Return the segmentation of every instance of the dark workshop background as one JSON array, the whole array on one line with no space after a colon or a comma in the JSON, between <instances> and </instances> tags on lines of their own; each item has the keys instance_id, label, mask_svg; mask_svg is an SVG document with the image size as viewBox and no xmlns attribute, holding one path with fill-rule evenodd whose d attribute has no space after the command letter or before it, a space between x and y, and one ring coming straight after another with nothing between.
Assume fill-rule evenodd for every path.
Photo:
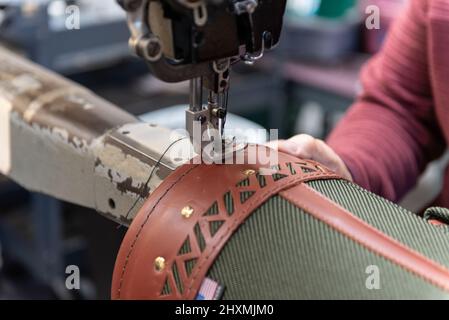
<instances>
[{"instance_id":1,"label":"dark workshop background","mask_svg":"<svg viewBox=\"0 0 449 320\"><path fill-rule=\"evenodd\" d=\"M268 128L278 128L283 138L299 133L307 133L323 138L332 128L355 98L359 89L358 77L362 64L379 50L388 28L407 0L372 0L368 1L346 0L289 0L282 42L276 50L267 54L263 60L252 67L240 65L233 71L229 111ZM130 55L127 44L129 35L124 14L113 0L95 1L0 1L0 44L9 47L32 60L81 84L133 114L140 115L170 106L188 103L188 83L171 85L163 83L152 77L144 63ZM43 195L30 193L5 178L0 176L0 299L108 299L115 256L126 229L119 227L93 211L59 201ZM77 264L81 270L82 289L73 293L66 290L64 284L66 265ZM71 30L64 28L66 5L77 4L81 10L81 30ZM381 30L367 30L365 7L376 3L381 9ZM412 197L415 202L408 200L403 204L418 211L423 204ZM430 177L437 180L438 172ZM60 46L63 37L65 46Z\"/></svg>"}]
</instances>

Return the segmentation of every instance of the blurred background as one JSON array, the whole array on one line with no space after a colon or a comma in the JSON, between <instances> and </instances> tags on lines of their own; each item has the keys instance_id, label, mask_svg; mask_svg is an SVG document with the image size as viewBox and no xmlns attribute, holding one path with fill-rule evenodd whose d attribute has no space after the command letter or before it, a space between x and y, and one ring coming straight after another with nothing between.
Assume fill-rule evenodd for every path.
<instances>
[{"instance_id":1,"label":"blurred background","mask_svg":"<svg viewBox=\"0 0 449 320\"><path fill-rule=\"evenodd\" d=\"M251 121L256 126L279 129L280 137L285 138L298 133L307 133L323 139L351 105L360 89L358 78L361 66L381 48L386 32L408 0L289 0L282 41L279 47L254 66L239 65L233 72L230 101L230 112ZM152 119L156 117L162 121L174 112L165 108L188 103L188 83L167 85L152 77L144 63L131 55L127 45L129 36L124 13L114 0L91 1L85 0L28 0L0 1L0 45L8 47L20 54L83 85L133 114ZM0 299L108 299L115 256L126 229L121 228L92 211L56 200L40 194L31 194L5 178L0 177ZM412 195L405 200L404 205L413 210L421 210L438 190L440 169L447 163L443 160L434 165L420 185L419 196ZM81 271L81 290L71 293L65 289L65 266L73 264L79 266ZM75 4L80 8L81 29L68 31L65 25L67 16L66 7ZM369 30L364 26L368 15L366 7L375 4L380 10L380 29ZM179 112L178 116L183 121L185 113Z\"/></svg>"}]
</instances>

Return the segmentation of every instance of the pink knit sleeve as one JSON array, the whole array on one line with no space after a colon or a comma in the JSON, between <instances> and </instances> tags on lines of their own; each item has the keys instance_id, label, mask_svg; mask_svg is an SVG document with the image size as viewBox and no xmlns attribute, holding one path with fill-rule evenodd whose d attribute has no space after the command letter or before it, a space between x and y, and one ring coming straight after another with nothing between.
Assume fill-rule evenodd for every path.
<instances>
[{"instance_id":1,"label":"pink knit sleeve","mask_svg":"<svg viewBox=\"0 0 449 320\"><path fill-rule=\"evenodd\" d=\"M444 141L435 114L428 63L428 34L426 8L428 0L412 0L392 28L382 51L365 66L362 72L363 93L328 139L328 143L342 158L353 175L355 182L366 188L391 200L397 201L416 184L417 178L424 169L427 163L442 153L444 149Z\"/></svg>"}]
</instances>

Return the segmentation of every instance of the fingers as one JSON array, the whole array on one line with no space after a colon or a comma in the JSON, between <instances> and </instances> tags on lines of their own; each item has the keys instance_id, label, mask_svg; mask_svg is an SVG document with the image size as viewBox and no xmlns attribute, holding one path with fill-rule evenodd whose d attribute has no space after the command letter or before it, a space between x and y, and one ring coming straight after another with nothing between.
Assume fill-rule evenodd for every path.
<instances>
[{"instance_id":1,"label":"fingers","mask_svg":"<svg viewBox=\"0 0 449 320\"><path fill-rule=\"evenodd\" d=\"M316 139L309 135L302 134L293 137L287 140L282 140L271 142L267 144L270 147L289 154L299 158L313 160L323 164L330 169L338 173L347 179L352 180L352 176L341 158L322 140Z\"/></svg>"},{"instance_id":2,"label":"fingers","mask_svg":"<svg viewBox=\"0 0 449 320\"><path fill-rule=\"evenodd\" d=\"M292 137L288 140L279 140L270 142L266 145L272 148L289 154L300 158L309 159L313 159L314 155L316 151L316 139L308 135L303 134Z\"/></svg>"},{"instance_id":3,"label":"fingers","mask_svg":"<svg viewBox=\"0 0 449 320\"><path fill-rule=\"evenodd\" d=\"M309 135L301 134L302 135L297 135L287 140L286 148L295 152L290 154L292 154L298 157L307 159L316 160L317 152L319 152L317 143L317 139ZM281 151L287 152L287 150L283 150Z\"/></svg>"},{"instance_id":4,"label":"fingers","mask_svg":"<svg viewBox=\"0 0 449 320\"><path fill-rule=\"evenodd\" d=\"M304 158L309 159L312 154L312 148L314 148L309 145L313 143L314 138L310 136L306 135L299 135L287 140L283 140L271 141L267 143L267 146L273 149L281 151L292 155L299 158Z\"/></svg>"},{"instance_id":5,"label":"fingers","mask_svg":"<svg viewBox=\"0 0 449 320\"><path fill-rule=\"evenodd\" d=\"M268 147L275 150L279 150L279 146L280 144L285 142L285 140L276 140L274 141L270 141L264 144Z\"/></svg>"}]
</instances>

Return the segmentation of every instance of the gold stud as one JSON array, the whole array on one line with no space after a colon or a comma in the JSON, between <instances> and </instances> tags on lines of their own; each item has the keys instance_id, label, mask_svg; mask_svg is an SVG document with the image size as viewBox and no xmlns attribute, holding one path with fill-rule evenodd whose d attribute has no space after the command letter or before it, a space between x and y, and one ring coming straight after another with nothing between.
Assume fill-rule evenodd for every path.
<instances>
[{"instance_id":1,"label":"gold stud","mask_svg":"<svg viewBox=\"0 0 449 320\"><path fill-rule=\"evenodd\" d=\"M194 209L192 207L188 206L187 206L182 209L181 213L184 218L189 219L194 213Z\"/></svg>"},{"instance_id":2,"label":"gold stud","mask_svg":"<svg viewBox=\"0 0 449 320\"><path fill-rule=\"evenodd\" d=\"M250 176L251 176L257 173L256 172L256 171L252 169L248 169L244 171L243 174L249 177Z\"/></svg>"},{"instance_id":3,"label":"gold stud","mask_svg":"<svg viewBox=\"0 0 449 320\"><path fill-rule=\"evenodd\" d=\"M166 266L166 262L164 258L162 257L158 257L157 259L156 257L154 264L157 271L159 272L164 270Z\"/></svg>"}]
</instances>

